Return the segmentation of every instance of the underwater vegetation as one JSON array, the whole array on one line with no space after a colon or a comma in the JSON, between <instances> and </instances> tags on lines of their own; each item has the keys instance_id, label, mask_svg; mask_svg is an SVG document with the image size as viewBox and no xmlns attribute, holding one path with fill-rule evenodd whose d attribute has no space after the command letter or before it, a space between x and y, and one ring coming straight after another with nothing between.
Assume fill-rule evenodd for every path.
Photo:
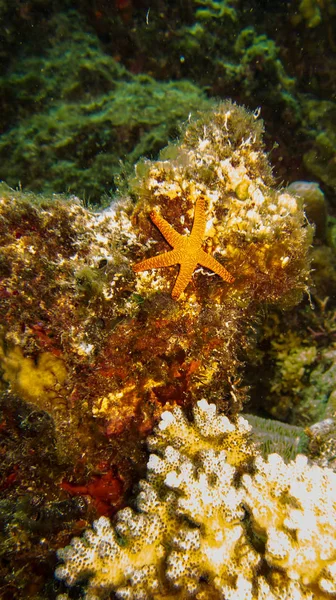
<instances>
[{"instance_id":1,"label":"underwater vegetation","mask_svg":"<svg viewBox=\"0 0 336 600\"><path fill-rule=\"evenodd\" d=\"M127 185L131 196L120 197L100 213L87 209L74 197L37 197L2 186L0 208L1 272L1 323L2 423L9 436L4 445L4 491L15 507L19 496L25 496L28 508L39 502L41 516L58 505L63 518L56 521L51 536L46 536L44 553L49 555L100 515L110 516L125 504L135 482L145 475L147 437L159 421L162 413L180 407L190 414L197 401L215 402L219 411L235 422L248 395L243 381L244 363L257 346L254 329L266 304L287 310L301 300L310 283L309 251L314 230L305 217L302 198L276 186L262 141L263 125L258 116L226 100L189 119L180 139L163 150L158 160L141 159ZM21 454L30 453L29 429L38 434L52 425L42 462L34 449L27 469L9 438L24 431ZM296 433L279 434L279 449L284 442L297 453ZM178 267L171 262L192 265L177 294L175 286L179 280ZM174 254L174 260L159 264L173 251L168 246L184 240L183 254ZM4 529L4 548L9 534L21 527L14 512L12 528ZM23 544L26 568L32 558L28 553L32 542L29 536ZM22 589L29 590L28 571L20 577ZM14 576L4 572L9 590ZM28 408L30 417L17 417Z\"/></svg>"},{"instance_id":2,"label":"underwater vegetation","mask_svg":"<svg viewBox=\"0 0 336 600\"><path fill-rule=\"evenodd\" d=\"M14 392L35 403L47 402L58 416L65 404L79 405L105 426L108 435L119 433L136 417L145 433L162 406L178 403L187 404L203 397L220 399L226 411L234 413L241 409L239 394L232 397L230 381L236 378L248 340L245 332L262 302L277 303L283 308L295 305L307 288L309 268L307 255L313 231L305 220L301 200L272 187L273 180L262 143L262 125L254 115L227 101L187 125L181 142L168 146L159 161L140 161L130 185L131 192L138 200L135 206L127 199L121 199L102 213L91 213L74 201L41 201L39 205L31 205L28 199L5 189L2 199L3 247L1 321L3 326L1 360L4 380L10 383ZM177 269L146 269L146 261L138 274L139 260L157 261L159 253L166 261L168 244L149 216L154 209L175 238L191 241L175 261L181 263L181 274L193 253L193 222L201 221L197 247L205 254L207 269L196 268L199 258L196 252L182 288L176 293L172 291ZM204 206L194 221L200 197ZM221 267L226 283L217 273Z\"/></svg>"},{"instance_id":3,"label":"underwater vegetation","mask_svg":"<svg viewBox=\"0 0 336 600\"><path fill-rule=\"evenodd\" d=\"M126 2L128 9L114 1L97 0L94 7L85 1L78 0L75 4L60 0L54 4L33 0L25 3L2 3L4 18L11 19L0 47L6 67L0 78L2 93L0 117L0 175L9 185L46 193L74 193L88 202L98 204L104 195L113 193L123 185L135 162L142 156L152 158L172 139L178 135L179 124L194 110L208 107L209 98L230 97L254 110L260 107L267 126L267 141L269 149L273 148L273 163L277 173L284 182L313 178L324 185L332 202L335 185L334 95L336 88L332 31L336 17L333 2L310 2L274 3L270 11L252 0L248 6L236 1L213 1L153 2L147 15L148 7L140 0Z\"/></svg>"},{"instance_id":4,"label":"underwater vegetation","mask_svg":"<svg viewBox=\"0 0 336 600\"><path fill-rule=\"evenodd\" d=\"M71 13L68 18L60 17L54 22L54 29L44 55L25 57L19 68L1 81L10 96L3 110L0 125L3 133L0 138L1 178L15 188L18 184L33 191L77 193L85 201L98 203L104 195L115 191L119 180L141 156L155 155L176 133L181 121L185 120L191 110L209 106L204 93L190 82L157 82L150 76L130 73L112 57L104 54L94 34L82 32L76 14ZM20 116L19 123L15 126L18 111Z\"/></svg>"}]
</instances>

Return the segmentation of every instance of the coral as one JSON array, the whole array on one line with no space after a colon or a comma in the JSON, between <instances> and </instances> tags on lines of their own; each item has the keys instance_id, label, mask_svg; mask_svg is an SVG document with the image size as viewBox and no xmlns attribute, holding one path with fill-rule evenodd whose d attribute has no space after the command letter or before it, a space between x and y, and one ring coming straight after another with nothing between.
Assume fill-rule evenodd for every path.
<instances>
[{"instance_id":1,"label":"coral","mask_svg":"<svg viewBox=\"0 0 336 600\"><path fill-rule=\"evenodd\" d=\"M300 582L305 586L317 584L322 592L336 594L335 532L333 520L335 513L335 494L336 476L332 471L309 465L306 456L298 455L296 459L287 465L277 454L269 455L267 462L258 457L255 462L256 469L253 476L244 475L242 479L246 494L244 500L252 520L252 527L257 534L266 536L265 553L266 562L273 567L280 568L287 576L290 581Z\"/></svg>"},{"instance_id":2,"label":"coral","mask_svg":"<svg viewBox=\"0 0 336 600\"><path fill-rule=\"evenodd\" d=\"M291 336L280 335L279 339L275 339L271 342L274 353L273 355L279 367L279 374L277 380L273 384L271 388L271 392L279 391L277 386L280 386L284 393L291 391L298 393L300 386L300 382L305 374L305 369L313 364L316 360L317 354L317 350L315 346L303 346L299 337L293 331Z\"/></svg>"},{"instance_id":3,"label":"coral","mask_svg":"<svg viewBox=\"0 0 336 600\"><path fill-rule=\"evenodd\" d=\"M333 393L336 383L336 357L334 337L334 326L335 314L333 310L326 313L324 322L320 319L320 328L315 331L313 317L310 321L308 334L294 331L290 327L281 333L273 331L273 338L270 342L268 357L273 362L273 371L269 384L269 389L263 404L264 408L275 418L297 425L304 426L311 425L333 414ZM330 336L330 344L325 347L325 341Z\"/></svg>"},{"instance_id":4,"label":"coral","mask_svg":"<svg viewBox=\"0 0 336 600\"><path fill-rule=\"evenodd\" d=\"M313 231L305 217L301 200L275 185L262 141L263 123L253 114L228 101L190 118L180 140L168 146L157 161L141 160L128 184L130 196L120 196L106 209L96 213L84 207L77 198L41 197L0 187L0 319L3 350L1 387L15 390L33 413L39 412L54 425L54 438L48 441L57 457L55 473L58 500L64 500L69 494L85 496L87 522L102 514L112 514L125 501L135 480L143 476L145 465L144 440L159 420L162 412L180 406L188 410L201 398L216 402L225 415L235 418L246 398L246 389L240 382L247 350L256 346L251 332L265 305L276 304L282 309L295 304L309 287L309 248ZM171 292L176 276L176 267L134 274L132 267L138 262L167 251L167 244L149 216L155 210L181 237L191 231L198 199L205 198L203 221L205 228L202 249L207 257L212 256L236 278L230 285L209 270L197 268L179 301L172 299ZM19 384L24 364L40 391L31 397L27 396L27 380ZM13 501L24 491L18 483L10 487ZM10 486L17 471L8 469L4 479ZM55 365L64 366L64 382L53 369ZM50 398L49 386L54 386L61 398Z\"/></svg>"},{"instance_id":5,"label":"coral","mask_svg":"<svg viewBox=\"0 0 336 600\"><path fill-rule=\"evenodd\" d=\"M308 181L295 181L290 184L287 189L289 192L297 195L303 199L305 211L307 217L311 223L315 225L315 234L321 241L325 241L327 232L327 208L325 196L319 185L317 183Z\"/></svg>"},{"instance_id":6,"label":"coral","mask_svg":"<svg viewBox=\"0 0 336 600\"><path fill-rule=\"evenodd\" d=\"M82 497L72 498L64 493L60 494L59 483L60 474L64 468L64 453L60 464L55 442L56 436L54 420L48 413L8 392L2 392L0 396L0 429L1 443L0 466L0 560L1 599L6 600L11 597L45 599L52 592L42 593L52 580L55 563L54 556L56 549L67 542L67 530L81 534L80 523L82 519L88 523L96 518L97 512L89 509L90 503ZM72 445L76 438L72 435Z\"/></svg>"},{"instance_id":7,"label":"coral","mask_svg":"<svg viewBox=\"0 0 336 600\"><path fill-rule=\"evenodd\" d=\"M0 205L2 249L0 263L2 300L0 314L6 348L18 347L24 357L39 363L41 353L47 352L64 361L68 376L63 415L71 413L75 423L92 421L110 436L120 434L134 423L144 437L159 417L163 407L193 403L202 397L217 399L228 414L239 412L244 394L236 384L242 364L242 352L251 343L245 332L247 325L255 319L262 304L278 304L282 309L293 305L301 298L309 283L308 251L313 233L305 218L301 200L284 191L274 188L272 175L262 143L262 124L255 115L227 101L200 115L187 125L180 141L167 147L158 161L142 160L128 186L138 201L135 206L128 198L121 198L104 211L96 214L84 209L77 200L31 198L4 188ZM208 261L211 255L236 278L230 286L209 270L197 269L178 303L172 300L170 294L176 275L176 267L134 274L131 267L138 262L166 251L167 244L149 217L154 209L181 235L191 230L196 205L200 197L204 197L204 240L202 248Z\"/></svg>"},{"instance_id":8,"label":"coral","mask_svg":"<svg viewBox=\"0 0 336 600\"><path fill-rule=\"evenodd\" d=\"M203 194L208 200L206 236L209 250L228 264L230 272L237 278L234 286L217 288L217 303L226 294L228 303L232 297L242 306L253 299L266 299L273 303L281 293L283 304L297 301L294 289L284 291L290 278L301 271L302 265L299 255L310 239L311 231L303 227L302 203L286 192L277 192L272 189L272 176L260 143L262 130L256 116L227 101L207 113L187 127L180 144L169 147L161 153L161 161L140 163L137 167L133 190L140 198L133 218L142 235L140 241L147 244L149 238L155 236L157 240L152 246L160 252L162 243L149 225L148 214L153 208L161 207L161 215L167 215L170 224L178 231L189 225L197 198ZM138 277L138 290L140 294L147 290L153 276ZM195 278L195 298L202 289L202 296L211 294L211 287L201 285L199 277ZM155 273L155 288L166 290L165 280ZM283 242L288 237L292 241L289 254Z\"/></svg>"},{"instance_id":9,"label":"coral","mask_svg":"<svg viewBox=\"0 0 336 600\"><path fill-rule=\"evenodd\" d=\"M3 379L10 384L12 390L26 400L38 405L42 401L44 404L51 403L61 394L62 387L67 377L67 372L64 361L56 356L49 352L44 352L39 355L37 365L31 357L24 357L20 347L14 347L5 352L0 345L0 367L3 371Z\"/></svg>"},{"instance_id":10,"label":"coral","mask_svg":"<svg viewBox=\"0 0 336 600\"><path fill-rule=\"evenodd\" d=\"M233 600L251 600L296 598L301 600L330 598L336 594L335 500L336 476L332 471L308 464L307 458L301 455L287 465L278 454L271 454L265 462L248 440L249 425L241 416L235 425L222 415L218 414L214 405L201 400L194 409L194 423L189 423L179 408L163 413L158 428L148 442L152 453L149 458L147 481L141 481L136 513L128 507L118 513L115 528L104 517L95 522L92 530L86 531L83 539L75 538L70 546L57 553L64 563L57 568L56 576L71 585L88 575L86 598L105 597L113 589L121 599L163 598L173 590L181 597L211 598L215 590L218 598Z\"/></svg>"},{"instance_id":11,"label":"coral","mask_svg":"<svg viewBox=\"0 0 336 600\"><path fill-rule=\"evenodd\" d=\"M336 399L335 389L330 396L329 404L331 409L329 417L317 423L306 429L306 433L309 439L309 455L313 458L314 462L323 467L327 467L331 468L336 472Z\"/></svg>"}]
</instances>

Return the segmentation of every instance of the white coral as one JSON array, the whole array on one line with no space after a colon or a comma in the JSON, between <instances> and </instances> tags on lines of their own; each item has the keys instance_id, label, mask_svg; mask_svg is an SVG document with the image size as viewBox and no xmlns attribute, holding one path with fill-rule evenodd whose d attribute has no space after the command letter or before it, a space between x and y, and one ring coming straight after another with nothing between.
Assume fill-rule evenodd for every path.
<instances>
[{"instance_id":1,"label":"white coral","mask_svg":"<svg viewBox=\"0 0 336 600\"><path fill-rule=\"evenodd\" d=\"M305 585L318 584L321 590L336 594L336 477L330 470L324 470L317 466L310 466L306 457L300 455L287 466L277 454L269 455L267 463L260 458L256 459L256 472L253 477L246 475L241 479L246 490L245 501L252 516L254 528L267 534L266 551L265 556L269 565L285 570L290 579L300 581Z\"/></svg>"},{"instance_id":2,"label":"white coral","mask_svg":"<svg viewBox=\"0 0 336 600\"><path fill-rule=\"evenodd\" d=\"M149 458L147 481L141 482L137 513L128 508L118 512L115 528L103 517L81 539L75 538L69 547L58 552L64 564L57 569L56 576L70 585L84 577L90 576L85 598L93 600L113 590L119 598L127 600L161 599L173 589L179 598L196 597L201 600L210 598L213 591L226 600L307 600L336 598L336 476L332 471L309 465L307 459L301 455L287 465L277 454L270 455L266 462L248 441L249 425L241 417L234 426L226 417L217 414L216 407L202 400L194 410L194 423L189 422L178 407L164 414L155 434L150 440L150 448L156 451Z\"/></svg>"}]
</instances>

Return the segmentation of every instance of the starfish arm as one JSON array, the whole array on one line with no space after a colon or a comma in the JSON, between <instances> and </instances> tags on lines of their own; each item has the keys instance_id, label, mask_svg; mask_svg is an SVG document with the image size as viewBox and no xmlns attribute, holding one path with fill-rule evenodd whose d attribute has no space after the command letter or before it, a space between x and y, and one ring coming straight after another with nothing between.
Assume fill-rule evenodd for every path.
<instances>
[{"instance_id":1,"label":"starfish arm","mask_svg":"<svg viewBox=\"0 0 336 600\"><path fill-rule=\"evenodd\" d=\"M193 260L191 261L187 259L181 264L180 268L179 273L172 291L172 298L177 300L183 292L187 286L191 279L197 263Z\"/></svg>"},{"instance_id":2,"label":"starfish arm","mask_svg":"<svg viewBox=\"0 0 336 600\"><path fill-rule=\"evenodd\" d=\"M202 250L201 249L198 259L198 264L209 269L218 275L224 280L230 283L234 282L234 278L214 257Z\"/></svg>"},{"instance_id":3,"label":"starfish arm","mask_svg":"<svg viewBox=\"0 0 336 600\"><path fill-rule=\"evenodd\" d=\"M174 230L173 228L162 216L155 212L150 215L152 221L157 227L164 237L169 244L173 247L177 246L180 242L182 237L179 233Z\"/></svg>"},{"instance_id":4,"label":"starfish arm","mask_svg":"<svg viewBox=\"0 0 336 600\"><path fill-rule=\"evenodd\" d=\"M134 272L136 272L154 269L162 267L172 266L180 262L180 255L177 251L173 250L144 260L132 266Z\"/></svg>"},{"instance_id":5,"label":"starfish arm","mask_svg":"<svg viewBox=\"0 0 336 600\"><path fill-rule=\"evenodd\" d=\"M205 197L202 195L200 195L196 202L195 208L194 219L192 230L190 236L201 243L204 237L205 230L206 226L205 201Z\"/></svg>"}]
</instances>

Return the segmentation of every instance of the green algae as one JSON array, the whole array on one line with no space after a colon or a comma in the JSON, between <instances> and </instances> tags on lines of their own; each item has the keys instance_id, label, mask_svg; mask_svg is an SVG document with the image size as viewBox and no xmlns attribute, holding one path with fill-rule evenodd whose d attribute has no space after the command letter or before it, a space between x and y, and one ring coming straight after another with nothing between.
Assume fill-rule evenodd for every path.
<instances>
[{"instance_id":1,"label":"green algae","mask_svg":"<svg viewBox=\"0 0 336 600\"><path fill-rule=\"evenodd\" d=\"M311 105L321 101L308 99L301 94L298 79L286 63L279 38L272 39L270 31L257 26L261 16L257 10L247 17L237 4L230 1L199 0L189 11L173 7L162 12L151 11L147 20L136 21L136 27L130 29L110 12L104 24L120 43L120 49L103 42L85 20L86 12L84 7L64 13L55 11L46 21L44 33L50 32L48 39L41 42L37 53L27 42L23 56L13 53L6 75L0 78L3 95L0 114L0 126L3 133L0 139L1 178L13 186L45 193L56 192L77 194L90 203L100 203L104 194L114 193L128 176L134 164L142 156L153 158L167 142L177 136L180 124L199 109L204 110L210 103L206 96L231 96L254 107L260 106L268 123L274 121L272 137L289 140L291 126L310 143L305 145L304 164L307 170L326 185L333 186L335 181L332 158L334 151L332 108L328 109L330 125L321 123L324 108L321 104L317 125ZM292 159L281 156L280 177L292 178L286 171L293 168ZM169 31L169 21L174 15L182 17L175 22L174 31ZM153 55L153 36L157 49ZM275 115L283 117L276 123Z\"/></svg>"},{"instance_id":2,"label":"green algae","mask_svg":"<svg viewBox=\"0 0 336 600\"><path fill-rule=\"evenodd\" d=\"M10 186L27 188L39 192L68 192L77 194L88 201L98 202L104 193L116 190L118 177L142 156L150 157L157 154L170 138L176 136L180 123L187 119L190 112L207 107L209 103L201 90L188 81L161 83L146 75L132 75L114 59L104 54L95 36L76 27L73 20L62 17L57 23L55 36L50 49L43 58L31 58L21 65L21 70L12 74L6 82L11 88L21 117L14 126L10 104L4 114L2 126L5 120L13 125L0 138L0 155L2 166L2 176ZM75 28L70 36L68 29L71 24Z\"/></svg>"},{"instance_id":3,"label":"green algae","mask_svg":"<svg viewBox=\"0 0 336 600\"><path fill-rule=\"evenodd\" d=\"M207 21L213 19L222 19L228 16L234 23L237 19L237 13L234 7L229 5L235 2L224 0L219 1L217 0L196 0L196 5L201 7L196 9L195 15L197 20L201 19Z\"/></svg>"},{"instance_id":4,"label":"green algae","mask_svg":"<svg viewBox=\"0 0 336 600\"><path fill-rule=\"evenodd\" d=\"M332 190L336 190L336 164L335 160L336 148L336 108L334 102L306 98L303 103L304 117L303 124L312 141L310 148L305 153L303 157L303 161L307 170Z\"/></svg>"}]
</instances>

